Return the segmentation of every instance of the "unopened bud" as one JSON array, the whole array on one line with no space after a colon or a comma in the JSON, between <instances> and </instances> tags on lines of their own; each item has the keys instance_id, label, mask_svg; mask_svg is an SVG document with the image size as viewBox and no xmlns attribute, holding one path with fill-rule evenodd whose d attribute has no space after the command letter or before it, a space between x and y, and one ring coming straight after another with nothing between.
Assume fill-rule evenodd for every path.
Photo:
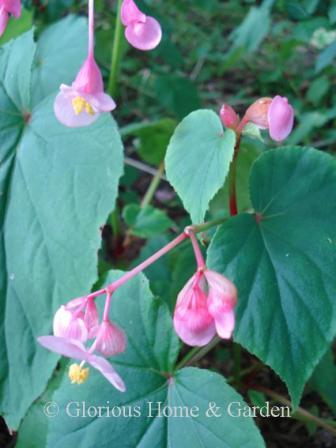
<instances>
[{"instance_id":1,"label":"unopened bud","mask_svg":"<svg viewBox=\"0 0 336 448\"><path fill-rule=\"evenodd\" d=\"M227 104L223 104L223 105L220 111L220 117L223 124L226 128L236 129L239 123L239 116L231 106Z\"/></svg>"}]
</instances>

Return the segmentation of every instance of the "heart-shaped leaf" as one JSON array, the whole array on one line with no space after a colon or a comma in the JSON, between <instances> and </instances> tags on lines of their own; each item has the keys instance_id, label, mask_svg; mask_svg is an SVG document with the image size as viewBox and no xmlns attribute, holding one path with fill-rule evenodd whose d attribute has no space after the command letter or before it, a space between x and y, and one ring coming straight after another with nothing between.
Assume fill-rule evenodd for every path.
<instances>
[{"instance_id":1,"label":"heart-shaped leaf","mask_svg":"<svg viewBox=\"0 0 336 448\"><path fill-rule=\"evenodd\" d=\"M166 305L160 299L153 299L144 275L140 275L126 284L115 293L112 305L112 318L127 332L128 346L124 355L110 359L126 382L127 390L124 394L117 391L98 373L92 372L88 382L79 387L70 384L69 379L65 378L60 388L52 398L59 408L59 415L51 421L48 448L69 448L77 444L84 448L107 448L112 446L133 447L157 447L170 446L176 448L191 446L195 448L216 448L220 446L232 448L263 448L264 444L260 435L251 418L230 416L230 412L237 414L238 407L246 406L241 397L225 381L221 376L212 372L191 368L181 370L174 375L173 370L179 347L178 340L173 330L171 318ZM183 407L188 413L193 409L194 416L182 418L172 417L166 418L164 413L160 416L158 412L160 407L162 411L167 406L165 412L178 412ZM218 409L215 418L208 410L213 402ZM117 277L114 273L109 279L110 282ZM91 408L90 416L83 408ZM236 409L229 409L230 402Z\"/></svg>"},{"instance_id":2,"label":"heart-shaped leaf","mask_svg":"<svg viewBox=\"0 0 336 448\"><path fill-rule=\"evenodd\" d=\"M1 231L0 248L0 354L2 362L0 372L0 408L10 428L15 429L30 405L43 391L55 367L58 358L37 346L36 337L50 332L53 313L59 305L76 296L88 293L97 277L97 252L100 246L100 229L114 206L123 165L122 146L116 124L109 115L102 117L92 126L81 129L69 129L58 123L53 114L53 95L32 108L31 103L31 89L32 70L36 46L33 40L33 33L29 32L0 49L0 227Z\"/></svg>"},{"instance_id":3,"label":"heart-shaped leaf","mask_svg":"<svg viewBox=\"0 0 336 448\"><path fill-rule=\"evenodd\" d=\"M192 221L196 223L203 221L206 212L213 197L222 186L229 171L230 163L234 154L235 138L235 133L231 130L224 131L219 117L212 110L198 110L187 116L178 126L170 142L166 156L166 169L168 179L182 200L185 208L190 213Z\"/></svg>"},{"instance_id":4,"label":"heart-shaped leaf","mask_svg":"<svg viewBox=\"0 0 336 448\"><path fill-rule=\"evenodd\" d=\"M336 332L336 198L336 161L329 156L312 149L292 147L273 150L261 156L253 166L250 179L251 200L256 214L238 216L223 224L215 235L208 252L208 263L211 268L223 273L235 282L239 290L237 325L234 339L274 369L287 384L295 407L298 403L305 383L332 340Z\"/></svg>"}]
</instances>

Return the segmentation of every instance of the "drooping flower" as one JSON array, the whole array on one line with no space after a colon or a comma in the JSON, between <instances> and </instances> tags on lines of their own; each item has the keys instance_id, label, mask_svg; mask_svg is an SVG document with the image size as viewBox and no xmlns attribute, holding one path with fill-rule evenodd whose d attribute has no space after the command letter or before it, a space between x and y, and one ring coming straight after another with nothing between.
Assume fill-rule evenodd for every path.
<instances>
[{"instance_id":1,"label":"drooping flower","mask_svg":"<svg viewBox=\"0 0 336 448\"><path fill-rule=\"evenodd\" d=\"M126 348L126 338L124 332L120 328L113 324L109 321L103 321L98 330L96 339L95 344L95 349L101 353L105 356L114 356L124 352Z\"/></svg>"},{"instance_id":2,"label":"drooping flower","mask_svg":"<svg viewBox=\"0 0 336 448\"><path fill-rule=\"evenodd\" d=\"M216 330L214 321L208 310L207 297L204 286L204 280L200 273L196 273L187 283L179 294L174 314L174 327L176 332L185 343L191 346L203 346L210 342L216 334Z\"/></svg>"},{"instance_id":3,"label":"drooping flower","mask_svg":"<svg viewBox=\"0 0 336 448\"><path fill-rule=\"evenodd\" d=\"M75 80L71 86L63 84L60 87L60 91L55 100L54 107L54 111L57 118L64 125L70 127L81 127L89 125L95 122L102 113L109 112L115 109L116 105L114 101L109 95L104 92L104 88L102 75L94 57L94 15L93 0L89 0L89 46L87 58L79 71Z\"/></svg>"},{"instance_id":4,"label":"drooping flower","mask_svg":"<svg viewBox=\"0 0 336 448\"><path fill-rule=\"evenodd\" d=\"M89 375L89 371L88 367L83 367L86 362L98 370L118 389L124 391L125 387L122 381L108 362L103 357L95 355L94 352L99 352L105 356L113 356L124 352L126 348L126 337L123 331L109 320L108 316L111 304L111 298L112 294L107 290L103 317L103 321L99 326L99 320L98 311L95 302L96 294L92 294L86 297L82 297L74 299L59 308L55 314L53 324L54 336L42 336L38 338L38 342L46 348L67 357L74 358L81 361L81 363L71 365L69 371L69 377L72 383L83 384L87 379ZM84 344L89 339L95 338L90 347L86 348Z\"/></svg>"},{"instance_id":5,"label":"drooping flower","mask_svg":"<svg viewBox=\"0 0 336 448\"><path fill-rule=\"evenodd\" d=\"M224 103L220 110L220 117L223 124L226 128L236 129L239 123L239 117L235 110L229 105Z\"/></svg>"},{"instance_id":6,"label":"drooping flower","mask_svg":"<svg viewBox=\"0 0 336 448\"><path fill-rule=\"evenodd\" d=\"M262 129L268 129L271 138L275 141L280 142L286 139L292 131L294 123L294 109L289 103L287 98L278 95L273 98L262 98L253 103L248 109L242 121L244 125L250 121Z\"/></svg>"},{"instance_id":7,"label":"drooping flower","mask_svg":"<svg viewBox=\"0 0 336 448\"><path fill-rule=\"evenodd\" d=\"M80 364L71 364L69 371L69 377L72 383L81 384L87 380L89 373L88 368L84 368L85 362L97 370L117 389L123 393L126 389L124 382L108 361L104 358L96 355L89 350L87 350L81 342L60 337L52 336L41 336L37 339L41 345L49 350L59 354L63 356L75 359L81 362Z\"/></svg>"},{"instance_id":8,"label":"drooping flower","mask_svg":"<svg viewBox=\"0 0 336 448\"><path fill-rule=\"evenodd\" d=\"M217 333L220 338L228 339L232 336L235 321L234 314L234 309L237 299L237 291L234 285L225 277L215 272L205 268L204 271L198 271L187 283L180 293L178 297L174 315L174 327L176 332L185 343L192 346L203 346L209 343Z\"/></svg>"},{"instance_id":9,"label":"drooping flower","mask_svg":"<svg viewBox=\"0 0 336 448\"><path fill-rule=\"evenodd\" d=\"M69 127L80 127L89 125L96 121L100 114L105 112L109 112L115 109L116 105L112 98L104 92L102 76L100 70L92 56L88 56L72 85L68 86L63 83L60 87L60 92L57 96L54 105L55 114L58 120L63 124Z\"/></svg>"},{"instance_id":10,"label":"drooping flower","mask_svg":"<svg viewBox=\"0 0 336 448\"><path fill-rule=\"evenodd\" d=\"M121 7L121 21L126 28L125 31L125 36L128 42L134 47L140 50L147 51L156 48L160 43L162 36L162 30L158 21L152 17L148 16L141 12L133 0L124 0Z\"/></svg>"},{"instance_id":11,"label":"drooping flower","mask_svg":"<svg viewBox=\"0 0 336 448\"><path fill-rule=\"evenodd\" d=\"M19 0L0 0L0 37L2 36L5 31L9 19L9 15L11 15L15 17L15 18L19 18L21 14L21 1Z\"/></svg>"}]
</instances>

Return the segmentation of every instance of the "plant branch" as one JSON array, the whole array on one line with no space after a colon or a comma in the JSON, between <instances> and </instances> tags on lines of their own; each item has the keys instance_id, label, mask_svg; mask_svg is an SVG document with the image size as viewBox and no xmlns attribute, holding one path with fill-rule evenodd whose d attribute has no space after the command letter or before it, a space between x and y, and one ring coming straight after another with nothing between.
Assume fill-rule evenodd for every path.
<instances>
[{"instance_id":1,"label":"plant branch","mask_svg":"<svg viewBox=\"0 0 336 448\"><path fill-rule=\"evenodd\" d=\"M113 98L117 92L117 81L118 77L121 58L121 52L122 34L123 30L121 20L121 10L122 0L118 0L117 9L117 13L115 29L113 45L112 51L112 55L110 73L108 85L108 92Z\"/></svg>"},{"instance_id":2,"label":"plant branch","mask_svg":"<svg viewBox=\"0 0 336 448\"><path fill-rule=\"evenodd\" d=\"M164 171L164 162L161 162L161 163L148 188L145 194L141 203L141 208L144 208L150 204L159 185Z\"/></svg>"},{"instance_id":3,"label":"plant branch","mask_svg":"<svg viewBox=\"0 0 336 448\"><path fill-rule=\"evenodd\" d=\"M312 422L321 427L325 429L331 433L336 436L336 427L334 427L323 419L320 418L312 414L308 411L302 408L303 407L298 407L296 411L292 414L293 418L301 419L301 418ZM291 402L287 399L281 395L267 388L263 387L257 387L256 390L262 392L266 395L275 400L287 406L291 407Z\"/></svg>"}]
</instances>

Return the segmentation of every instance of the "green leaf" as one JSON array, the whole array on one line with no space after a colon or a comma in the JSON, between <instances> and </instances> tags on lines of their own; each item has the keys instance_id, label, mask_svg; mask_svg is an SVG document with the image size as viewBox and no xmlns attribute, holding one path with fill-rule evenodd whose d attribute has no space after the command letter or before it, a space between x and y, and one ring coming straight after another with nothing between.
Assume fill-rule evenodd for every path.
<instances>
[{"instance_id":1,"label":"green leaf","mask_svg":"<svg viewBox=\"0 0 336 448\"><path fill-rule=\"evenodd\" d=\"M321 52L317 59L315 67L316 72L320 72L321 71L325 68L332 64L336 56L336 41L334 41L334 42Z\"/></svg>"},{"instance_id":2,"label":"green leaf","mask_svg":"<svg viewBox=\"0 0 336 448\"><path fill-rule=\"evenodd\" d=\"M50 418L46 417L45 410L47 405L52 402L54 392L59 387L61 380L68 365L68 360L64 359L60 364L61 364L49 382L46 390L41 397L33 403L23 420L19 428L15 448L44 448L46 445Z\"/></svg>"},{"instance_id":3,"label":"green leaf","mask_svg":"<svg viewBox=\"0 0 336 448\"><path fill-rule=\"evenodd\" d=\"M333 353L332 349L329 349L318 365L315 370L310 380L310 385L317 391L332 410L335 415L336 413L336 391L335 387L336 371L336 367Z\"/></svg>"},{"instance_id":4,"label":"green leaf","mask_svg":"<svg viewBox=\"0 0 336 448\"><path fill-rule=\"evenodd\" d=\"M136 145L139 153L141 157L145 162L156 165L159 165L164 159L169 142L177 124L176 121L169 118L165 118L154 122L129 125L121 129L121 136L127 136L132 135L138 137L139 141Z\"/></svg>"},{"instance_id":5,"label":"green leaf","mask_svg":"<svg viewBox=\"0 0 336 448\"><path fill-rule=\"evenodd\" d=\"M14 110L15 106L19 110L16 114L28 112L30 106L31 96L30 86L31 80L31 73L33 61L35 56L36 48L33 38L33 29L15 40L10 41L9 43L0 49L0 87L3 93L1 103L5 102L5 106L0 109L1 116L6 115L6 106L11 108L11 115L15 114ZM16 121L23 120L23 115L16 117Z\"/></svg>"},{"instance_id":6,"label":"green leaf","mask_svg":"<svg viewBox=\"0 0 336 448\"><path fill-rule=\"evenodd\" d=\"M166 164L167 178L183 201L184 206L191 216L192 222L197 223L202 221L209 206L209 202L223 185L229 170L234 151L235 141L235 134L231 129L224 132L219 116L210 110L199 110L188 115L177 127L169 145L166 157Z\"/></svg>"},{"instance_id":7,"label":"green leaf","mask_svg":"<svg viewBox=\"0 0 336 448\"><path fill-rule=\"evenodd\" d=\"M231 219L220 227L209 248L208 261L210 267L226 275L235 282L239 291L235 340L274 369L287 384L294 406L298 405L304 385L328 347L335 334L336 325L336 307L335 303L336 289L335 273L336 263L336 203L335 199L336 183L336 163L334 159L313 149L289 147L269 151L260 157L253 166L250 181L251 200L256 214L244 214Z\"/></svg>"},{"instance_id":8,"label":"green leaf","mask_svg":"<svg viewBox=\"0 0 336 448\"><path fill-rule=\"evenodd\" d=\"M233 32L230 37L233 42L233 48L237 48L244 47L248 53L252 53L257 50L269 32L271 25L271 18L270 16L271 10L274 0L267 0L259 7L252 7L242 23ZM260 26L261 22L263 26Z\"/></svg>"},{"instance_id":9,"label":"green leaf","mask_svg":"<svg viewBox=\"0 0 336 448\"><path fill-rule=\"evenodd\" d=\"M127 390L124 394L117 391L100 375L92 369L88 382L79 387L70 384L69 380L65 378L60 388L53 397L60 409L59 416L51 421L48 442L50 448L69 448L75 444L80 444L81 448L105 447L115 446L132 447L152 447L172 446L176 448L188 446L192 440L195 447L217 448L220 441L233 448L247 447L260 448L264 446L258 431L250 418L231 418L226 411L229 402L238 402L244 404L241 397L227 385L222 377L211 372L194 369L186 369L179 372L173 378L172 373L178 352L179 344L172 327L171 317L165 304L160 299L153 299L144 275L140 275L121 287L114 296L112 308L112 318L127 332L128 346L124 354L110 360L126 382ZM106 408L102 418L89 417L73 418L69 417L69 412L73 414L82 401L87 406L107 406L115 412L124 409L125 416L106 418ZM190 409L195 406L200 408L200 418L171 418L157 417L158 401L163 406L186 406ZM213 418L204 416L209 404L215 401L221 408L223 417ZM112 281L121 274L112 273L108 281ZM154 410L151 417L150 401ZM134 412L131 418L127 412Z\"/></svg>"},{"instance_id":10,"label":"green leaf","mask_svg":"<svg viewBox=\"0 0 336 448\"><path fill-rule=\"evenodd\" d=\"M29 32L0 49L0 193L0 266L0 331L2 367L0 373L0 408L10 428L15 429L31 404L43 391L55 367L58 358L37 346L36 337L50 332L53 314L60 305L70 299L89 291L97 276L97 252L101 243L100 228L113 208L122 171L122 145L116 124L109 115L102 116L93 126L80 129L69 129L56 122L53 111L54 96L48 98L32 109L30 104L31 68L36 46L33 41L33 33Z\"/></svg>"},{"instance_id":11,"label":"green leaf","mask_svg":"<svg viewBox=\"0 0 336 448\"><path fill-rule=\"evenodd\" d=\"M44 98L50 94L58 90L61 83L67 84L71 84L85 59L87 51L87 20L82 17L78 17L71 15L48 27L41 35L38 42L35 64L36 68L33 74L33 105L37 104Z\"/></svg>"},{"instance_id":12,"label":"green leaf","mask_svg":"<svg viewBox=\"0 0 336 448\"><path fill-rule=\"evenodd\" d=\"M5 33L1 36L0 41L0 46L17 37L23 33L28 31L32 26L32 11L29 11L23 8L22 10L21 17L18 19L11 17L6 28Z\"/></svg>"},{"instance_id":13,"label":"green leaf","mask_svg":"<svg viewBox=\"0 0 336 448\"><path fill-rule=\"evenodd\" d=\"M174 224L167 215L163 211L150 206L147 206L143 208L137 204L128 204L123 211L123 216L127 225L129 226L132 234L141 238L146 238L160 234L166 231Z\"/></svg>"},{"instance_id":14,"label":"green leaf","mask_svg":"<svg viewBox=\"0 0 336 448\"><path fill-rule=\"evenodd\" d=\"M252 418L244 416L231 416L230 414L237 415L238 408L248 408L240 395L225 382L224 378L213 372L192 368L187 368L178 372L174 381L168 391L168 403L170 407L179 407L184 406L190 409L194 406L199 409L199 418L169 418L168 423L168 446L176 447L213 448L221 447L236 448L261 448L265 446L258 430L254 424ZM207 414L212 404L218 407L218 417L211 416L211 412Z\"/></svg>"}]
</instances>

